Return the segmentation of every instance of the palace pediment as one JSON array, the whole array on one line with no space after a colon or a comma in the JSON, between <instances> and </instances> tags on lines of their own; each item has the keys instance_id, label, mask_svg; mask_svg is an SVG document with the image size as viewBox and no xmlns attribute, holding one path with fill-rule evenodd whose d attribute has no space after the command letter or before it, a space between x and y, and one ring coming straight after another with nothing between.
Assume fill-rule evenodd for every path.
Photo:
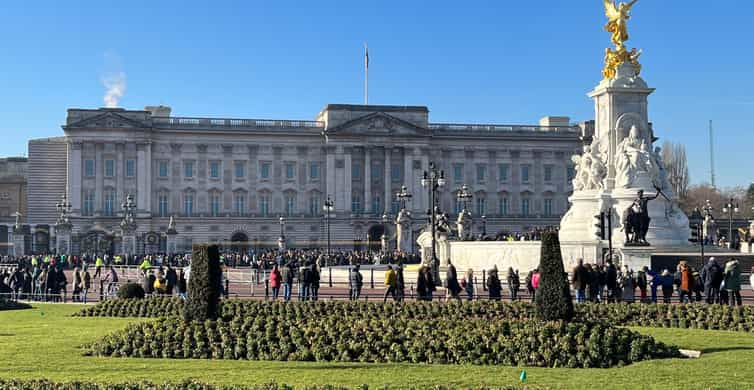
<instances>
[{"instance_id":1,"label":"palace pediment","mask_svg":"<svg viewBox=\"0 0 754 390\"><path fill-rule=\"evenodd\" d=\"M426 137L432 134L430 130L416 125L407 121L387 114L382 112L375 112L346 122L327 130L328 135L386 136L407 137Z\"/></svg>"},{"instance_id":2,"label":"palace pediment","mask_svg":"<svg viewBox=\"0 0 754 390\"><path fill-rule=\"evenodd\" d=\"M87 128L110 129L146 129L150 127L148 123L144 123L127 117L116 112L109 111L101 114L89 117L73 123L68 124L66 128Z\"/></svg>"}]
</instances>

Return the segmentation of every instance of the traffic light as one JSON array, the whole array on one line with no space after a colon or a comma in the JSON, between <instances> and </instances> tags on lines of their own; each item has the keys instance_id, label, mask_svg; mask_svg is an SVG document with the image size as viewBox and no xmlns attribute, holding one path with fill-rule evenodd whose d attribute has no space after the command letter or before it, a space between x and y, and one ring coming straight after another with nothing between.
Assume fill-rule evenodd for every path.
<instances>
[{"instance_id":1,"label":"traffic light","mask_svg":"<svg viewBox=\"0 0 754 390\"><path fill-rule=\"evenodd\" d=\"M606 236L605 235L605 214L606 213L602 212L599 214L594 216L594 217L597 221L596 220L595 226L597 229L597 235L600 240L604 240Z\"/></svg>"}]
</instances>

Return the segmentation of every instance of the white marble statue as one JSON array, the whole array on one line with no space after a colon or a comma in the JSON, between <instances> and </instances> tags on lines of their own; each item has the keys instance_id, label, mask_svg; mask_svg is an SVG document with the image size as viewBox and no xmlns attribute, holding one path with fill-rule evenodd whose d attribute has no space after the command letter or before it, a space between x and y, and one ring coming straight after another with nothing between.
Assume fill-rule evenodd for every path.
<instances>
[{"instance_id":1,"label":"white marble statue","mask_svg":"<svg viewBox=\"0 0 754 390\"><path fill-rule=\"evenodd\" d=\"M456 223L457 227L458 238L461 240L467 240L471 238L471 227L472 219L469 212L464 209L459 214L458 218Z\"/></svg>"},{"instance_id":2,"label":"white marble statue","mask_svg":"<svg viewBox=\"0 0 754 390\"><path fill-rule=\"evenodd\" d=\"M572 156L572 160L574 164L576 173L572 182L574 191L589 190L598 190L603 188L603 181L607 173L607 169L598 153L592 153L593 149L589 146L585 146L582 156Z\"/></svg>"},{"instance_id":3,"label":"white marble statue","mask_svg":"<svg viewBox=\"0 0 754 390\"><path fill-rule=\"evenodd\" d=\"M411 234L410 227L411 221L410 214L406 209L401 209L396 218L395 222L396 226L397 244L397 249L402 252L411 252L411 245L410 238Z\"/></svg>"},{"instance_id":4,"label":"white marble statue","mask_svg":"<svg viewBox=\"0 0 754 390\"><path fill-rule=\"evenodd\" d=\"M712 216L708 214L705 217L702 224L703 230L703 235L706 242L711 242L713 243L717 241L717 227L716 222Z\"/></svg>"},{"instance_id":5,"label":"white marble statue","mask_svg":"<svg viewBox=\"0 0 754 390\"><path fill-rule=\"evenodd\" d=\"M636 126L632 126L627 136L619 144L617 148L616 171L616 187L628 188L635 184L636 178L640 172L645 172L649 174L652 170L652 166L654 159L649 150L649 145L641 136L640 132Z\"/></svg>"}]
</instances>

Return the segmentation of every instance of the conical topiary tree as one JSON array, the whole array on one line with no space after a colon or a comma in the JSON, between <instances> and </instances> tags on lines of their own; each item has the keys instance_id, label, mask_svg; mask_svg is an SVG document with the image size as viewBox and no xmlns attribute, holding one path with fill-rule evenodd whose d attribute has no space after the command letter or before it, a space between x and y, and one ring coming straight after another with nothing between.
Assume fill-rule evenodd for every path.
<instances>
[{"instance_id":1,"label":"conical topiary tree","mask_svg":"<svg viewBox=\"0 0 754 390\"><path fill-rule=\"evenodd\" d=\"M213 320L217 319L219 312L219 303L221 291L221 274L219 248L215 245L194 245L192 254L190 274L189 275L187 301L184 306L184 319L188 321L198 321Z\"/></svg>"},{"instance_id":2,"label":"conical topiary tree","mask_svg":"<svg viewBox=\"0 0 754 390\"><path fill-rule=\"evenodd\" d=\"M574 309L567 276L563 264L558 234L555 230L543 233L542 238L541 255L539 269L540 274L539 285L535 297L537 314L541 319L549 321L555 321L559 320L570 321L574 315Z\"/></svg>"}]
</instances>

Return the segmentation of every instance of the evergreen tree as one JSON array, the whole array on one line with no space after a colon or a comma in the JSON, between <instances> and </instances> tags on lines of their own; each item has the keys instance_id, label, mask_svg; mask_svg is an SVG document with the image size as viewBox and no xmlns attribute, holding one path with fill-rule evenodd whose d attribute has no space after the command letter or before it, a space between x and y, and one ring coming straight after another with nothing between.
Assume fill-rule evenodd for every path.
<instances>
[{"instance_id":1,"label":"evergreen tree","mask_svg":"<svg viewBox=\"0 0 754 390\"><path fill-rule=\"evenodd\" d=\"M564 268L559 241L558 234L556 231L547 231L542 236L541 255L539 269L540 274L539 285L535 297L537 314L541 319L549 321L555 321L559 320L570 321L574 315L574 309L569 286L568 278Z\"/></svg>"},{"instance_id":2,"label":"evergreen tree","mask_svg":"<svg viewBox=\"0 0 754 390\"><path fill-rule=\"evenodd\" d=\"M188 295L186 304L184 306L184 319L188 321L197 321L214 320L218 317L222 274L221 275L219 248L215 245L194 245L192 254L188 288Z\"/></svg>"}]
</instances>

